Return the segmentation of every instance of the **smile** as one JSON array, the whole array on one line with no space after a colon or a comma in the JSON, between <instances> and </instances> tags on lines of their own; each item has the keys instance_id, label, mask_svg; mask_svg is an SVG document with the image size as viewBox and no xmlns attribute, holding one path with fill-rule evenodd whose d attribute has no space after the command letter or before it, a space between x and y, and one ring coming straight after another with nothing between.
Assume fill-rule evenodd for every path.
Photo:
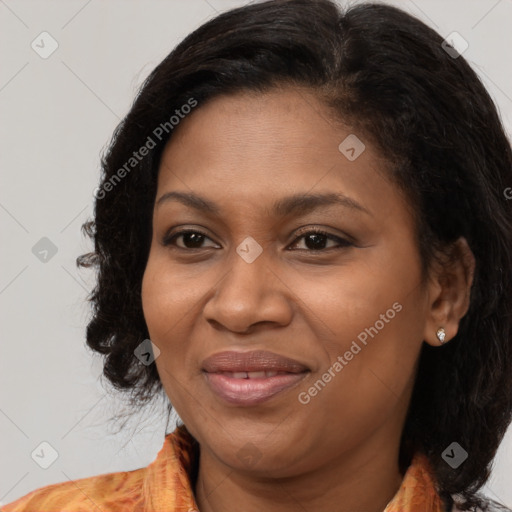
<instances>
[{"instance_id":1,"label":"smile","mask_svg":"<svg viewBox=\"0 0 512 512\"><path fill-rule=\"evenodd\" d=\"M291 373L286 372L264 371L256 372L240 372L232 373L228 372L214 373L205 373L207 382L210 388L218 397L227 402L235 405L244 406L251 406L265 402L280 393L290 389L302 381L309 372Z\"/></svg>"},{"instance_id":2,"label":"smile","mask_svg":"<svg viewBox=\"0 0 512 512\"><path fill-rule=\"evenodd\" d=\"M207 383L213 393L223 401L237 406L251 406L265 402L278 394L296 386L310 371L308 367L296 360L271 352L261 350L248 352L226 351L215 354L209 357L203 362L202 369Z\"/></svg>"}]
</instances>

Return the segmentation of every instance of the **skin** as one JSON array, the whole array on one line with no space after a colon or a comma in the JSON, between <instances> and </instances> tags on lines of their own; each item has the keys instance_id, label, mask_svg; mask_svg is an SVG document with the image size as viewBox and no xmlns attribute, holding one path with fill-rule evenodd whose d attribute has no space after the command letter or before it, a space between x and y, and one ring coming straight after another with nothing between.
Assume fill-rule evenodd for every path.
<instances>
[{"instance_id":1,"label":"skin","mask_svg":"<svg viewBox=\"0 0 512 512\"><path fill-rule=\"evenodd\" d=\"M185 425L202 446L195 495L200 511L282 511L294 510L381 512L397 491L403 478L398 467L399 444L422 343L440 345L435 333L442 325L448 342L456 334L459 321L467 311L474 261L463 238L455 245L456 263L435 267L423 281L412 213L406 198L385 173L386 163L362 134L357 134L367 147L356 160L350 161L337 149L352 129L333 121L329 111L311 90L283 87L266 93L242 93L214 98L181 121L162 155L154 212L152 243L142 288L143 309L151 338L161 351L156 363L165 391ZM243 351L265 349L297 360L311 368L303 382L263 403L248 408L225 403L209 388L200 366L205 357L227 349ZM397 301L402 307L329 383L305 405L298 400L350 347L364 329L374 325ZM271 213L273 202L291 194L341 193L360 204L366 211L339 205L319 207L307 213L295 212L283 217ZM202 212L173 200L157 202L170 191L192 192L217 204L219 215ZM264 251L249 264L235 250L250 235ZM314 226L355 244L348 245L320 236L321 248L315 251L307 232ZM207 234L203 241L179 235L170 246L162 244L166 234L192 228Z\"/></svg>"}]
</instances>

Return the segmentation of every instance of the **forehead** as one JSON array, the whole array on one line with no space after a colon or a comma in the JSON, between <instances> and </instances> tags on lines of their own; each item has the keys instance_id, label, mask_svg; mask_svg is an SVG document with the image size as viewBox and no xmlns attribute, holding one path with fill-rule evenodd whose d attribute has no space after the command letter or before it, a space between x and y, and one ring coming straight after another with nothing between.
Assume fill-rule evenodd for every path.
<instances>
[{"instance_id":1,"label":"forehead","mask_svg":"<svg viewBox=\"0 0 512 512\"><path fill-rule=\"evenodd\" d=\"M271 90L265 93L241 92L231 95L221 95L210 100L204 105L197 108L180 123L168 144L166 149L170 151L179 146L184 150L201 147L201 154L189 154L187 158L206 155L211 159L217 156L232 161L241 161L254 152L258 152L261 158L273 158L278 159L284 154L288 158L306 159L316 161L321 160L322 154L332 148L332 141L339 139L341 122L336 122L331 111L309 89L288 88ZM228 155L225 150L230 150Z\"/></svg>"},{"instance_id":2,"label":"forehead","mask_svg":"<svg viewBox=\"0 0 512 512\"><path fill-rule=\"evenodd\" d=\"M385 170L386 162L363 135L355 133L341 122L335 120L332 112L309 90L290 88L274 90L264 93L241 93L219 96L200 106L182 120L165 148L160 165L157 197L175 190L194 192L202 196L256 208L263 207L268 209L278 198L298 193L324 193L343 194L371 210L384 207L387 199L396 201L401 192L388 178Z\"/></svg>"}]
</instances>

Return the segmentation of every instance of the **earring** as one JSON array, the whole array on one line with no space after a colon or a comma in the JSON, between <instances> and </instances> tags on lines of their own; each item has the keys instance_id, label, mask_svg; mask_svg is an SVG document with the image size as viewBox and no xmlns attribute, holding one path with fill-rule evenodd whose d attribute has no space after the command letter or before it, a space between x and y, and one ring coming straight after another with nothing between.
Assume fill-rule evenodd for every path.
<instances>
[{"instance_id":1,"label":"earring","mask_svg":"<svg viewBox=\"0 0 512 512\"><path fill-rule=\"evenodd\" d=\"M442 345L445 341L445 332L444 328L439 328L436 333L437 338L438 338Z\"/></svg>"}]
</instances>

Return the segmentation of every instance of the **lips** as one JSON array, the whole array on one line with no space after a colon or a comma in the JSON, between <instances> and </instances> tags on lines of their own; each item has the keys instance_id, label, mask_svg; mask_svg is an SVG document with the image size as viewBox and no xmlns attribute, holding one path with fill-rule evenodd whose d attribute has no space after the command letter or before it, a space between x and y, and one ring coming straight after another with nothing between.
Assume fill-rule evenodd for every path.
<instances>
[{"instance_id":1,"label":"lips","mask_svg":"<svg viewBox=\"0 0 512 512\"><path fill-rule=\"evenodd\" d=\"M267 351L238 352L232 351L226 351L215 354L204 361L202 367L207 383L212 391L225 402L240 406L253 406L269 400L276 395L297 385L310 371L308 367L296 360Z\"/></svg>"},{"instance_id":2,"label":"lips","mask_svg":"<svg viewBox=\"0 0 512 512\"><path fill-rule=\"evenodd\" d=\"M309 370L309 368L297 361L293 359L267 351L235 352L237 351L225 351L212 355L204 361L202 366L203 370L209 373L219 373L224 372L237 373L244 372L248 373L265 371L272 372L300 373Z\"/></svg>"},{"instance_id":3,"label":"lips","mask_svg":"<svg viewBox=\"0 0 512 512\"><path fill-rule=\"evenodd\" d=\"M226 376L233 378L244 379L258 379L272 377L278 374L280 372L272 371L267 371L261 370L263 371L237 372L216 372L221 373Z\"/></svg>"}]
</instances>

